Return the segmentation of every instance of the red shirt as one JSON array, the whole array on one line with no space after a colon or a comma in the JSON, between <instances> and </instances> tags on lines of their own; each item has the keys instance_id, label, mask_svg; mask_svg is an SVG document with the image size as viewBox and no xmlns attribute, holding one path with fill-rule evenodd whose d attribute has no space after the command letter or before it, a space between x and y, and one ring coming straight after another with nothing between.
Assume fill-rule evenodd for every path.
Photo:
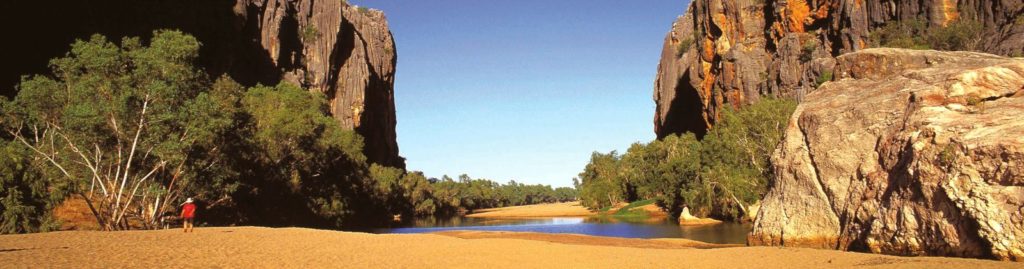
<instances>
[{"instance_id":1,"label":"red shirt","mask_svg":"<svg viewBox=\"0 0 1024 269\"><path fill-rule=\"evenodd\" d=\"M187 203L183 206L182 210L181 217L188 219L194 218L195 211L196 207L194 203Z\"/></svg>"}]
</instances>

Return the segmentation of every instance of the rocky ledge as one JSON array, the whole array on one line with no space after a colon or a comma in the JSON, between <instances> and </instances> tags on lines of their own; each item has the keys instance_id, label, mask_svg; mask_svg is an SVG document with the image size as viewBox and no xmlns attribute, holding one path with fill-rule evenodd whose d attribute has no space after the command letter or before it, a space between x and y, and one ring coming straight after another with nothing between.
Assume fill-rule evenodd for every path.
<instances>
[{"instance_id":1,"label":"rocky ledge","mask_svg":"<svg viewBox=\"0 0 1024 269\"><path fill-rule=\"evenodd\" d=\"M836 57L836 81L826 83L805 97L790 120L783 139L771 159L776 172L748 239L750 245L775 245L850 250L899 255L932 255L988 258L1024 261L1024 119L1024 58L1008 58L984 53L923 51L893 49L868 49Z\"/></svg>"}]
</instances>

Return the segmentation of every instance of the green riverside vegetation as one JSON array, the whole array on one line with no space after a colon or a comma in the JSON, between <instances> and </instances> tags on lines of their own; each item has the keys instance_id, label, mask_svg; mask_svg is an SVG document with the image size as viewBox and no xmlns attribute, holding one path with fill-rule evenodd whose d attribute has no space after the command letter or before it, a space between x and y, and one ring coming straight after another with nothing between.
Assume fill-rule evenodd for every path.
<instances>
[{"instance_id":1,"label":"green riverside vegetation","mask_svg":"<svg viewBox=\"0 0 1024 269\"><path fill-rule=\"evenodd\" d=\"M888 47L914 49L928 49L954 51L962 50L967 51L977 50L983 34L984 26L979 22L971 20L962 19L953 22L943 27L939 26L929 27L928 22L921 20L908 20L891 22L875 30L871 34L870 39L874 47Z\"/></svg>"},{"instance_id":2,"label":"green riverside vegetation","mask_svg":"<svg viewBox=\"0 0 1024 269\"><path fill-rule=\"evenodd\" d=\"M200 45L196 39L179 31L156 31L147 45L138 38L127 38L116 44L97 34L87 41L75 41L66 56L51 60L52 74L24 76L13 100L0 99L0 233L48 231L59 227L51 212L68 198L84 200L102 230L115 230L159 227L168 216L175 216L179 206L186 197L197 198L203 222L226 225L235 224L340 228L390 225L396 215L407 221L413 216L442 215L488 207L575 200L575 189L516 183L503 184L462 176L459 181L427 179L422 173L368 163L363 153L363 137L351 130L345 130L329 113L326 97L287 83L271 86L244 87L226 76L214 80L194 66Z\"/></svg>"},{"instance_id":3,"label":"green riverside vegetation","mask_svg":"<svg viewBox=\"0 0 1024 269\"><path fill-rule=\"evenodd\" d=\"M688 207L695 216L735 220L747 215L747 206L758 201L767 189L768 179L773 173L769 165L770 154L779 142L788 120L797 105L795 101L784 99L766 99L738 110L726 109L714 127L701 141L692 133L670 136L647 143L634 143L622 156L614 151L607 153L593 152L590 162L579 175L578 187L582 204L593 209L608 208L616 203L652 200L659 206L674 216L678 216L683 207Z\"/></svg>"}]
</instances>

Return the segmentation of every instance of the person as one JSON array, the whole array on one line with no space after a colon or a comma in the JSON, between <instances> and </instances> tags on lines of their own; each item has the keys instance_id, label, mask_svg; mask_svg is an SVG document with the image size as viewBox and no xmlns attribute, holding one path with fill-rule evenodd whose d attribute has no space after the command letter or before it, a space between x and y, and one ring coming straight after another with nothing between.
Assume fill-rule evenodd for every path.
<instances>
[{"instance_id":1,"label":"person","mask_svg":"<svg viewBox=\"0 0 1024 269\"><path fill-rule=\"evenodd\" d=\"M183 220L183 226L184 232L188 233L193 231L193 227L196 207L192 197L186 199L186 202L183 204L182 209L181 216L180 216Z\"/></svg>"}]
</instances>

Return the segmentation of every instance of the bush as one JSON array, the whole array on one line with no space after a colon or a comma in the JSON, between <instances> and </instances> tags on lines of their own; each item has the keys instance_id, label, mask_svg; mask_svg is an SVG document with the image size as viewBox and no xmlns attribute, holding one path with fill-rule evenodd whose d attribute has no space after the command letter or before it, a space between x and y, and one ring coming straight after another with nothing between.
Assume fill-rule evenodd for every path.
<instances>
[{"instance_id":1,"label":"bush","mask_svg":"<svg viewBox=\"0 0 1024 269\"><path fill-rule=\"evenodd\" d=\"M675 216L687 205L695 215L734 219L746 215L746 205L757 201L766 191L768 179L772 174L768 161L771 153L781 139L784 128L796 106L796 101L780 99L767 99L739 110L726 109L714 128L700 141L692 134L672 135L645 144L636 142L621 156L614 151L608 154L594 153L589 163L579 177L582 181L579 188L583 204L594 209L607 207L621 201L632 201L652 199L661 207Z\"/></svg>"},{"instance_id":2,"label":"bush","mask_svg":"<svg viewBox=\"0 0 1024 269\"><path fill-rule=\"evenodd\" d=\"M821 73L816 80L816 84L819 86L826 82L834 80L833 79L833 72L831 71L826 70Z\"/></svg>"},{"instance_id":3,"label":"bush","mask_svg":"<svg viewBox=\"0 0 1024 269\"><path fill-rule=\"evenodd\" d=\"M984 28L981 23L970 20L958 20L944 27L928 27L927 22L920 20L911 20L900 22L891 22L872 32L870 38L874 46L914 49L958 50L976 50L984 32Z\"/></svg>"},{"instance_id":4,"label":"bush","mask_svg":"<svg viewBox=\"0 0 1024 269\"><path fill-rule=\"evenodd\" d=\"M934 28L925 38L931 48L938 50L961 50L968 51L977 50L977 47L982 38L985 31L982 24L978 22L969 20L958 20L944 27Z\"/></svg>"},{"instance_id":5,"label":"bush","mask_svg":"<svg viewBox=\"0 0 1024 269\"><path fill-rule=\"evenodd\" d=\"M810 39L805 43L804 43L801 50L800 59L803 62L810 62L813 58L813 53L818 49L818 43L816 39Z\"/></svg>"},{"instance_id":6,"label":"bush","mask_svg":"<svg viewBox=\"0 0 1024 269\"><path fill-rule=\"evenodd\" d=\"M688 38L680 41L680 42L677 46L676 56L677 58L681 58L689 49L692 45L694 41L693 39Z\"/></svg>"},{"instance_id":7,"label":"bush","mask_svg":"<svg viewBox=\"0 0 1024 269\"><path fill-rule=\"evenodd\" d=\"M891 21L882 27L874 30L869 37L873 46L878 47L887 47L913 49L931 49L922 36L926 34L927 22L920 20L910 20L906 21Z\"/></svg>"},{"instance_id":8,"label":"bush","mask_svg":"<svg viewBox=\"0 0 1024 269\"><path fill-rule=\"evenodd\" d=\"M33 168L28 149L14 141L0 140L0 234L35 232L42 232L56 230L59 226L52 215L52 210L62 202L67 194L67 185L57 185L61 183L47 180L43 175Z\"/></svg>"},{"instance_id":9,"label":"bush","mask_svg":"<svg viewBox=\"0 0 1024 269\"><path fill-rule=\"evenodd\" d=\"M302 28L302 37L303 41L308 42L314 42L319 38L320 34L318 30L311 25L308 25Z\"/></svg>"}]
</instances>

